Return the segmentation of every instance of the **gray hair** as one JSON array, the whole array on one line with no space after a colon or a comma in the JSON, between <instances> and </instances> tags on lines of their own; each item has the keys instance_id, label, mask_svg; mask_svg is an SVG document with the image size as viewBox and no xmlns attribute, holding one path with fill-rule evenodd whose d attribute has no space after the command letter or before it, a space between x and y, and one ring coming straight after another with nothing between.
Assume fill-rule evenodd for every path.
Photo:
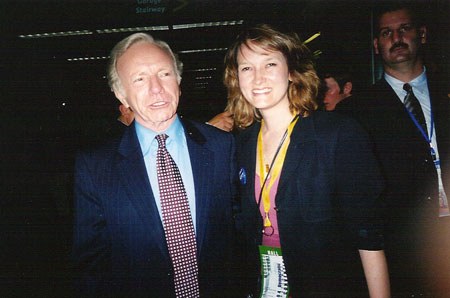
<instances>
[{"instance_id":1,"label":"gray hair","mask_svg":"<svg viewBox=\"0 0 450 298\"><path fill-rule=\"evenodd\" d=\"M154 39L151 35L144 33L136 33L129 36L117 43L114 47L111 52L110 57L108 68L108 84L112 90L120 90L122 87L119 76L117 70L117 60L133 45L141 42L146 43L152 44L158 47L165 52L172 58L173 64L177 77L178 82L180 82L183 69L183 63L179 60L177 55L173 53L169 45L165 42L160 40Z\"/></svg>"}]
</instances>

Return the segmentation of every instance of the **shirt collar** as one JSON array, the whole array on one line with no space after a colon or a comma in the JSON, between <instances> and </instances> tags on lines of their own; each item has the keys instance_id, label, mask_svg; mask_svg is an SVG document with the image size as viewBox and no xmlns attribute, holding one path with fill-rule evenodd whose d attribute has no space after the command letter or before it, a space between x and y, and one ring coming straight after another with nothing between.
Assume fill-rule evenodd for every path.
<instances>
[{"instance_id":1,"label":"shirt collar","mask_svg":"<svg viewBox=\"0 0 450 298\"><path fill-rule=\"evenodd\" d=\"M425 66L421 74L420 75L409 82L404 82L386 73L384 73L384 77L387 82L392 86L392 85L396 85L401 86L402 89L405 83L409 83L411 86L416 87L426 83L426 70Z\"/></svg>"},{"instance_id":2,"label":"shirt collar","mask_svg":"<svg viewBox=\"0 0 450 298\"><path fill-rule=\"evenodd\" d=\"M426 69L425 66L421 74L409 82L404 82L386 73L384 73L384 77L385 79L388 83L394 90L399 97L402 98L406 95L406 91L404 91L403 86L405 83L409 83L413 88L423 92L423 90L427 89L427 84Z\"/></svg>"},{"instance_id":3,"label":"shirt collar","mask_svg":"<svg viewBox=\"0 0 450 298\"><path fill-rule=\"evenodd\" d=\"M156 132L148 128L147 128L135 121L135 126L137 135L141 148L143 155L146 156L150 151L150 149L153 143L157 143L156 138L155 140L156 135L164 133L170 137L167 140L167 144L168 144L174 141L178 141L183 136L184 132L183 126L177 114L175 116L174 122L163 132Z\"/></svg>"}]
</instances>

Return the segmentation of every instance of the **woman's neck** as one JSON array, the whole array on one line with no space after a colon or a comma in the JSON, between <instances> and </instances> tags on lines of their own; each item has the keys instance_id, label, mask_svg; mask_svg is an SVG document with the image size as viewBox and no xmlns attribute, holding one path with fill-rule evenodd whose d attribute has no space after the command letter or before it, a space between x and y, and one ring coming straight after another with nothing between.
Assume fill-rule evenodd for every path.
<instances>
[{"instance_id":1,"label":"woman's neck","mask_svg":"<svg viewBox=\"0 0 450 298\"><path fill-rule=\"evenodd\" d=\"M275 134L284 133L292 120L293 116L291 112L289 110L285 111L279 111L275 113L265 113L261 116L263 116L264 123L263 130L263 134Z\"/></svg>"},{"instance_id":2,"label":"woman's neck","mask_svg":"<svg viewBox=\"0 0 450 298\"><path fill-rule=\"evenodd\" d=\"M267 174L268 170L274 159L279 148L284 142L288 128L294 116L290 113L289 109L286 111L274 113L262 113L263 118L263 122L261 130L262 144L261 142L263 158L260 162L258 159L258 163L263 162Z\"/></svg>"}]
</instances>

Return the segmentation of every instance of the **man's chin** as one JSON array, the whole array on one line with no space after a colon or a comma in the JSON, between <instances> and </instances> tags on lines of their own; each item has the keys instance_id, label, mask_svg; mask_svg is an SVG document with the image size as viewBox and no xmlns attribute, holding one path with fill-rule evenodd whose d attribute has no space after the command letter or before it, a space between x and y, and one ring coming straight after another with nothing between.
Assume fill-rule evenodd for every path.
<instances>
[{"instance_id":1,"label":"man's chin","mask_svg":"<svg viewBox=\"0 0 450 298\"><path fill-rule=\"evenodd\" d=\"M411 60L411 56L408 54L399 54L394 56L389 59L390 63L388 64L398 64L410 61Z\"/></svg>"},{"instance_id":2,"label":"man's chin","mask_svg":"<svg viewBox=\"0 0 450 298\"><path fill-rule=\"evenodd\" d=\"M142 125L153 130L158 131L162 131L166 129L171 125L174 120L176 116L176 112L175 114L149 119L140 119L136 118L136 121L140 123Z\"/></svg>"}]
</instances>

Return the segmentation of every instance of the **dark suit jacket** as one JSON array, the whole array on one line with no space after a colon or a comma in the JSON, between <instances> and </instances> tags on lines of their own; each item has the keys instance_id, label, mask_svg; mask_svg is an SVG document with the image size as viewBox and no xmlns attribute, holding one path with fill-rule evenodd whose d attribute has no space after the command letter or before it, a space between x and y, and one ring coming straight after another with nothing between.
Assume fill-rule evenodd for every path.
<instances>
[{"instance_id":1,"label":"dark suit jacket","mask_svg":"<svg viewBox=\"0 0 450 298\"><path fill-rule=\"evenodd\" d=\"M162 224L154 199L134 125L124 131L123 137L99 149L79 154L76 163L75 194L76 208L73 257L80 274L77 286L82 296L103 297L174 297L172 265L168 253ZM200 290L202 297L229 297L229 270L232 218L231 212L232 198L235 192L232 182L235 172L235 146L233 136L207 125L182 120L184 126L194 179L196 196L196 233L198 249Z\"/></svg>"},{"instance_id":2,"label":"dark suit jacket","mask_svg":"<svg viewBox=\"0 0 450 298\"><path fill-rule=\"evenodd\" d=\"M367 130L373 139L376 155L381 164L381 168L387 184L385 198L387 206L388 234L394 233L398 235L395 231L399 225L408 225L415 222L422 225L424 221L436 220L438 212L438 182L435 167L430 152L429 145L424 139L410 118L403 105L394 91L386 81L382 79L360 98L360 108L357 115L359 120ZM442 176L447 194L450 193L450 102L445 88L440 88L429 79L429 87L432 110L434 115L434 122L441 162Z\"/></svg>"},{"instance_id":3,"label":"dark suit jacket","mask_svg":"<svg viewBox=\"0 0 450 298\"><path fill-rule=\"evenodd\" d=\"M317 297L321 293L328 297L350 297L342 293L349 289L349 283L337 290L330 283L337 283L345 274L338 265L350 261L341 257L347 243L351 243L349 249L356 253L357 248L375 250L382 249L383 243L380 231L381 227L376 221L376 201L383 187L380 174L369 144L367 135L355 121L335 113L316 111L312 116L301 118L294 128L280 178L277 194L275 198L281 244L292 296L297 297ZM242 232L246 249L245 264L249 264L243 274L250 291L257 291L256 281L259 274L257 246L262 242L262 220L257 207L254 188L257 140L261 124L257 123L238 134L237 152L240 177L241 213L237 216L238 228Z\"/></svg>"},{"instance_id":4,"label":"dark suit jacket","mask_svg":"<svg viewBox=\"0 0 450 298\"><path fill-rule=\"evenodd\" d=\"M439 287L447 287L450 291L448 253L450 249L450 218L438 219L438 179L429 146L416 127L393 89L383 78L365 92L359 95L358 106L354 114L369 133L374 143L374 149L386 182L384 194L386 226L385 230L386 242L386 255L390 266L393 294L410 292L418 294L439 288L425 284L435 282L440 283ZM428 85L441 164L442 178L447 197L450 193L450 100L447 95L448 89L428 76ZM431 273L431 279L425 276Z\"/></svg>"}]
</instances>

